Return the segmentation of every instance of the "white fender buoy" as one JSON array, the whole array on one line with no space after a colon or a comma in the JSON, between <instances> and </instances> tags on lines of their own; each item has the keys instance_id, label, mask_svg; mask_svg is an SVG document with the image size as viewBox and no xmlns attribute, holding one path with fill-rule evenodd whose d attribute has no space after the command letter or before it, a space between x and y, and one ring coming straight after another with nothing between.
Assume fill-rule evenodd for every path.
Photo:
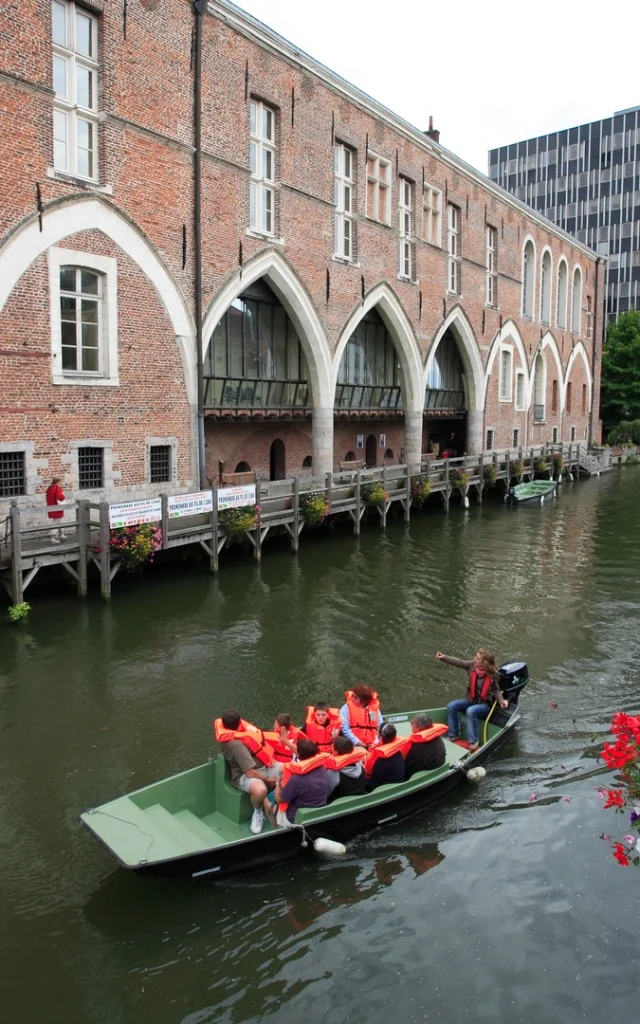
<instances>
[{"instance_id":1,"label":"white fender buoy","mask_svg":"<svg viewBox=\"0 0 640 1024\"><path fill-rule=\"evenodd\" d=\"M540 498L540 502L541 504L544 503L545 498L543 494Z\"/></svg>"},{"instance_id":2,"label":"white fender buoy","mask_svg":"<svg viewBox=\"0 0 640 1024\"><path fill-rule=\"evenodd\" d=\"M463 495L463 507L465 508L469 508L469 499L467 495Z\"/></svg>"},{"instance_id":3,"label":"white fender buoy","mask_svg":"<svg viewBox=\"0 0 640 1024\"><path fill-rule=\"evenodd\" d=\"M327 856L341 856L346 854L346 847L341 843L320 837L313 841L313 845L315 852Z\"/></svg>"},{"instance_id":4,"label":"white fender buoy","mask_svg":"<svg viewBox=\"0 0 640 1024\"><path fill-rule=\"evenodd\" d=\"M486 770L483 766L479 766L469 769L466 773L468 781L476 782L486 777Z\"/></svg>"}]
</instances>

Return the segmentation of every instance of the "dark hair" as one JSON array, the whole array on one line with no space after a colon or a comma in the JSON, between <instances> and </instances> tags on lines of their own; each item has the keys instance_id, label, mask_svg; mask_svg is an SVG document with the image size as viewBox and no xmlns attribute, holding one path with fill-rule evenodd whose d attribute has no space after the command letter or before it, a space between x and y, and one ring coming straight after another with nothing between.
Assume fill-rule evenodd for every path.
<instances>
[{"instance_id":1,"label":"dark hair","mask_svg":"<svg viewBox=\"0 0 640 1024\"><path fill-rule=\"evenodd\" d=\"M364 704L365 706L369 704L373 696L373 691L371 687L365 684L358 684L353 687L353 696Z\"/></svg>"},{"instance_id":2,"label":"dark hair","mask_svg":"<svg viewBox=\"0 0 640 1024\"><path fill-rule=\"evenodd\" d=\"M323 701L317 701L314 706L314 710L319 711L328 711L329 707L328 703Z\"/></svg>"},{"instance_id":3,"label":"dark hair","mask_svg":"<svg viewBox=\"0 0 640 1024\"><path fill-rule=\"evenodd\" d=\"M297 753L299 760L305 760L315 756L318 752L317 744L305 737L300 737L297 741Z\"/></svg>"},{"instance_id":4,"label":"dark hair","mask_svg":"<svg viewBox=\"0 0 640 1024\"><path fill-rule=\"evenodd\" d=\"M342 755L351 753L354 749L353 743L347 736L339 735L334 738L333 745L335 753Z\"/></svg>"},{"instance_id":5,"label":"dark hair","mask_svg":"<svg viewBox=\"0 0 640 1024\"><path fill-rule=\"evenodd\" d=\"M384 725L381 731L380 736L383 743L387 743L391 742L397 738L397 732L395 726L389 723Z\"/></svg>"},{"instance_id":6,"label":"dark hair","mask_svg":"<svg viewBox=\"0 0 640 1024\"><path fill-rule=\"evenodd\" d=\"M415 723L418 728L418 731L422 731L432 727L433 726L433 722L432 718L425 714L416 714L413 719L413 723Z\"/></svg>"},{"instance_id":7,"label":"dark hair","mask_svg":"<svg viewBox=\"0 0 640 1024\"><path fill-rule=\"evenodd\" d=\"M279 726L287 728L291 728L292 722L291 715L286 713L281 713L276 716L275 721Z\"/></svg>"},{"instance_id":8,"label":"dark hair","mask_svg":"<svg viewBox=\"0 0 640 1024\"><path fill-rule=\"evenodd\" d=\"M59 477L53 477L51 481L51 485L58 483L59 483L61 478Z\"/></svg>"},{"instance_id":9,"label":"dark hair","mask_svg":"<svg viewBox=\"0 0 640 1024\"><path fill-rule=\"evenodd\" d=\"M241 720L241 716L238 710L232 708L223 712L221 716L222 724L228 729L235 730L239 727Z\"/></svg>"}]
</instances>

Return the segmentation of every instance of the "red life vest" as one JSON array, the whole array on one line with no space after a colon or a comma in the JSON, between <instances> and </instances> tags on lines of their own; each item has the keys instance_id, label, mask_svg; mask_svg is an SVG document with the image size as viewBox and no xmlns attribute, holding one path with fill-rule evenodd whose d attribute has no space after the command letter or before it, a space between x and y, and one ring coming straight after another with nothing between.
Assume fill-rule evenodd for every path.
<instances>
[{"instance_id":1,"label":"red life vest","mask_svg":"<svg viewBox=\"0 0 640 1024\"><path fill-rule=\"evenodd\" d=\"M269 731L265 731L263 735L269 745L273 748L275 760L280 763L287 763L291 761L293 757L292 751L282 743L278 732ZM301 734L300 730L291 725L287 732L287 739L292 742L296 743Z\"/></svg>"},{"instance_id":2,"label":"red life vest","mask_svg":"<svg viewBox=\"0 0 640 1024\"><path fill-rule=\"evenodd\" d=\"M448 730L447 725L438 723L422 731L411 733L409 737L404 741L403 756L406 757L412 745L415 744L427 743L435 739L444 735Z\"/></svg>"},{"instance_id":3,"label":"red life vest","mask_svg":"<svg viewBox=\"0 0 640 1024\"><path fill-rule=\"evenodd\" d=\"M376 761L382 758L388 758L402 751L407 742L405 738L396 738L395 740L385 744L380 744L371 749L367 755L364 765L365 774L369 777L372 773Z\"/></svg>"},{"instance_id":4,"label":"red life vest","mask_svg":"<svg viewBox=\"0 0 640 1024\"><path fill-rule=\"evenodd\" d=\"M377 693L373 693L370 703L364 708L355 703L353 691L349 690L345 694L349 717L349 727L354 735L367 746L371 745L377 737L380 718L379 710L380 706Z\"/></svg>"},{"instance_id":5,"label":"red life vest","mask_svg":"<svg viewBox=\"0 0 640 1024\"><path fill-rule=\"evenodd\" d=\"M342 755L330 754L328 760L324 763L327 769L339 771L345 767L359 763L367 756L365 752L361 750L355 750L350 753Z\"/></svg>"},{"instance_id":6,"label":"red life vest","mask_svg":"<svg viewBox=\"0 0 640 1024\"><path fill-rule=\"evenodd\" d=\"M234 730L229 729L224 726L220 717L213 722L215 738L220 744L238 740L243 743L256 758L266 766L271 765L274 759L274 750L265 740L264 733L252 724L242 720L238 729Z\"/></svg>"},{"instance_id":7,"label":"red life vest","mask_svg":"<svg viewBox=\"0 0 640 1024\"><path fill-rule=\"evenodd\" d=\"M487 702L492 687L493 679L492 675L488 673L480 676L475 669L470 672L469 694L472 701L474 701L478 693L478 684L481 680L481 685L479 691L479 697L482 702Z\"/></svg>"},{"instance_id":8,"label":"red life vest","mask_svg":"<svg viewBox=\"0 0 640 1024\"><path fill-rule=\"evenodd\" d=\"M305 729L306 736L316 744L320 752L330 753L332 749L333 735L334 731L340 729L340 716L338 708L331 708L327 709L328 719L325 725L321 726L315 721L314 706L307 706L306 710Z\"/></svg>"},{"instance_id":9,"label":"red life vest","mask_svg":"<svg viewBox=\"0 0 640 1024\"><path fill-rule=\"evenodd\" d=\"M287 764L283 768L282 777L280 785L282 789L287 783L292 775L303 775L319 767L326 767L329 755L325 753L320 753L310 758L300 761L293 761ZM288 805L287 803L278 803L278 811L286 812Z\"/></svg>"}]
</instances>

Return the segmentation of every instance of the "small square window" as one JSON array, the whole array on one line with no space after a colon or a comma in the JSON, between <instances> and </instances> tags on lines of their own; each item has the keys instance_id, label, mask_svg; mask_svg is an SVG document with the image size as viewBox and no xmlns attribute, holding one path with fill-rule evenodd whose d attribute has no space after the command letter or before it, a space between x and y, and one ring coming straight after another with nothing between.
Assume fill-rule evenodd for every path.
<instances>
[{"instance_id":1,"label":"small square window","mask_svg":"<svg viewBox=\"0 0 640 1024\"><path fill-rule=\"evenodd\" d=\"M493 450L494 444L494 429L488 429L486 436L486 450L489 451Z\"/></svg>"},{"instance_id":2,"label":"small square window","mask_svg":"<svg viewBox=\"0 0 640 1024\"><path fill-rule=\"evenodd\" d=\"M103 487L104 471L104 452L103 448L88 447L78 449L78 469L79 489L98 489Z\"/></svg>"},{"instance_id":3,"label":"small square window","mask_svg":"<svg viewBox=\"0 0 640 1024\"><path fill-rule=\"evenodd\" d=\"M519 429L514 429L513 432L512 447L516 448L519 447Z\"/></svg>"},{"instance_id":4,"label":"small square window","mask_svg":"<svg viewBox=\"0 0 640 1024\"><path fill-rule=\"evenodd\" d=\"M171 477L171 445L155 445L150 447L150 483L157 483L170 481Z\"/></svg>"},{"instance_id":5,"label":"small square window","mask_svg":"<svg viewBox=\"0 0 640 1024\"><path fill-rule=\"evenodd\" d=\"M25 494L25 452L1 452L0 457L0 497L13 497Z\"/></svg>"},{"instance_id":6,"label":"small square window","mask_svg":"<svg viewBox=\"0 0 640 1024\"><path fill-rule=\"evenodd\" d=\"M558 442L558 429L557 427L553 427L552 432L552 443L555 444Z\"/></svg>"}]
</instances>

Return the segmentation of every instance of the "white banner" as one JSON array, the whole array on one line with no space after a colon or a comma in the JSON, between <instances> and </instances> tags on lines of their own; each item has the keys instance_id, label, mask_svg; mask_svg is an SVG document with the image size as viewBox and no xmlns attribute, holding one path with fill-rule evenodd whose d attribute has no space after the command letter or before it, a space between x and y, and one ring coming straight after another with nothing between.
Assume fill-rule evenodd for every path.
<instances>
[{"instance_id":1,"label":"white banner","mask_svg":"<svg viewBox=\"0 0 640 1024\"><path fill-rule=\"evenodd\" d=\"M120 528L160 521L162 517L160 498L151 498L149 499L113 504L109 505L109 527L114 528Z\"/></svg>"},{"instance_id":2,"label":"white banner","mask_svg":"<svg viewBox=\"0 0 640 1024\"><path fill-rule=\"evenodd\" d=\"M210 490L168 497L168 518L175 518L212 512L212 493Z\"/></svg>"},{"instance_id":3,"label":"white banner","mask_svg":"<svg viewBox=\"0 0 640 1024\"><path fill-rule=\"evenodd\" d=\"M248 506L256 503L256 484L224 488L218 489L218 510Z\"/></svg>"}]
</instances>

